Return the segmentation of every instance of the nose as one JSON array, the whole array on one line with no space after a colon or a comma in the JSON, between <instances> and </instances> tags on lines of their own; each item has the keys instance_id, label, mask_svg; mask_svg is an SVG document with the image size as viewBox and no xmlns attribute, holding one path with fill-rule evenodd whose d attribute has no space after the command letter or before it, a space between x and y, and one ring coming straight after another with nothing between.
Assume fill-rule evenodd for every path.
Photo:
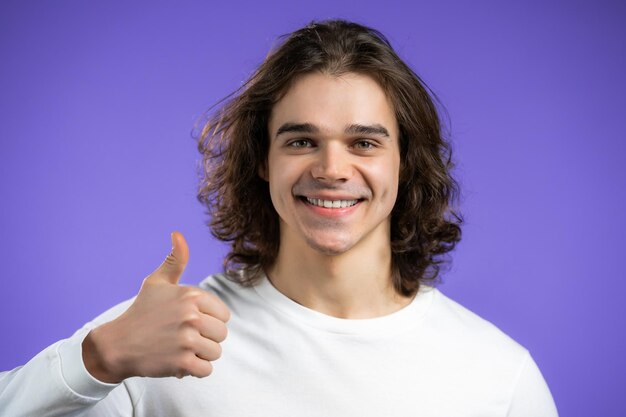
<instances>
[{"instance_id":1,"label":"nose","mask_svg":"<svg viewBox=\"0 0 626 417\"><path fill-rule=\"evenodd\" d=\"M350 156L340 143L330 143L319 150L317 154L311 170L312 176L317 180L324 182L344 182L350 179L353 174L353 167L350 160Z\"/></svg>"}]
</instances>

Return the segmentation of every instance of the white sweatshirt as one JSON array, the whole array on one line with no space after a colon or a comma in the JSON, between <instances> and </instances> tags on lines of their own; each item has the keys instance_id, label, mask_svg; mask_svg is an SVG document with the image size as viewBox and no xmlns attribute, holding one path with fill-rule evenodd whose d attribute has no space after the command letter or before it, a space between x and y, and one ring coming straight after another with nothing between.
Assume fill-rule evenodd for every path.
<instances>
[{"instance_id":1,"label":"white sweatshirt","mask_svg":"<svg viewBox=\"0 0 626 417\"><path fill-rule=\"evenodd\" d=\"M218 416L223 417L252 416L294 417L321 416L363 417L400 416L447 417L555 417L557 412L547 385L529 352L492 325L432 288L424 286L410 305L395 313L374 319L350 320L330 317L297 304L277 291L266 278L252 288L244 288L216 274L201 282L200 287L218 295L229 307L232 317L228 323L229 337L222 343L223 355L214 365L214 373L207 378L130 378L119 384L105 384L93 378L86 370L82 361L81 344L90 329L115 318L130 305L132 299L114 307L83 327L70 338L51 345L25 365L0 375L0 417L35 416L132 416L137 417Z\"/></svg>"}]
</instances>

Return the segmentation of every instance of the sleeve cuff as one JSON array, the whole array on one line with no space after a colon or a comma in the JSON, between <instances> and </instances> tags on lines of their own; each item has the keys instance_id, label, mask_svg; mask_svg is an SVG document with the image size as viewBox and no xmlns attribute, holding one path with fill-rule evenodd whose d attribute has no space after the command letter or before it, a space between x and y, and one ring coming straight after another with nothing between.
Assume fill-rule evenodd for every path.
<instances>
[{"instance_id":1,"label":"sleeve cuff","mask_svg":"<svg viewBox=\"0 0 626 417\"><path fill-rule=\"evenodd\" d=\"M97 399L101 399L107 396L107 394L120 384L104 383L95 378L89 373L85 367L82 356L82 342L91 329L82 329L73 336L60 344L58 348L58 353L60 360L61 369L63 378L68 387L80 396Z\"/></svg>"}]
</instances>

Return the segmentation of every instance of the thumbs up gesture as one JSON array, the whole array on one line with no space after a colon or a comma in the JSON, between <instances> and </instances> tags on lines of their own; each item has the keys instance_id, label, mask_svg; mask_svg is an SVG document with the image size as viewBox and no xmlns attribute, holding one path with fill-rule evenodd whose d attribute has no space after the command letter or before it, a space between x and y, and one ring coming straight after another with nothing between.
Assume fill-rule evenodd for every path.
<instances>
[{"instance_id":1,"label":"thumbs up gesture","mask_svg":"<svg viewBox=\"0 0 626 417\"><path fill-rule=\"evenodd\" d=\"M210 375L213 369L211 362L219 358L221 354L221 343L227 335L226 323L230 316L228 308L218 297L197 287L179 286L178 282L188 261L189 253L186 241L181 233L173 232L172 237L172 251L158 268L146 278L133 304L119 317L92 330L83 341L83 360L88 371L96 378L103 382L116 383L133 376L160 377L173 376L182 377L188 375L202 377Z\"/></svg>"}]
</instances>

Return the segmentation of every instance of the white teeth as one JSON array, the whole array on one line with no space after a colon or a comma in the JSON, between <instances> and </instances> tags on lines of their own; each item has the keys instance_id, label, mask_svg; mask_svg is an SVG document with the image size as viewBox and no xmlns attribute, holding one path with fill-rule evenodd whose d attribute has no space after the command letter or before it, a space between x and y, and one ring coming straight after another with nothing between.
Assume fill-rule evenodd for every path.
<instances>
[{"instance_id":1,"label":"white teeth","mask_svg":"<svg viewBox=\"0 0 626 417\"><path fill-rule=\"evenodd\" d=\"M343 208L350 207L356 204L359 200L326 200L311 198L306 198L309 203L320 207L329 208Z\"/></svg>"}]
</instances>

